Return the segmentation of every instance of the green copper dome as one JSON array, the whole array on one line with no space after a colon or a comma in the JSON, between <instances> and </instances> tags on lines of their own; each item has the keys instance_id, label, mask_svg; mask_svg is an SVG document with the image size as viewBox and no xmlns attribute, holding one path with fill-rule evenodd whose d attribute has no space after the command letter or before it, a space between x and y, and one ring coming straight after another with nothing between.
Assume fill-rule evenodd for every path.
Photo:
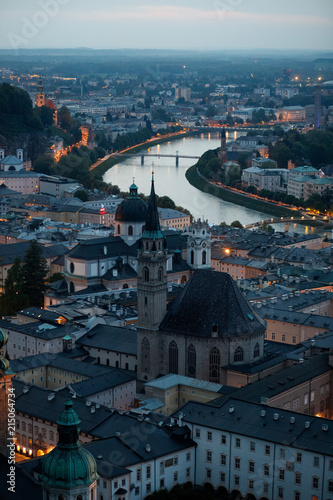
<instances>
[{"instance_id":1,"label":"green copper dome","mask_svg":"<svg viewBox=\"0 0 333 500\"><path fill-rule=\"evenodd\" d=\"M80 445L78 438L78 425L80 421L77 414L72 407L72 401L70 400L65 403L65 409L58 421L59 441L57 446L43 459L42 466L42 481L45 486L52 487L59 487L69 489L76 486L92 484L98 478L96 462L92 454Z\"/></svg>"}]
</instances>

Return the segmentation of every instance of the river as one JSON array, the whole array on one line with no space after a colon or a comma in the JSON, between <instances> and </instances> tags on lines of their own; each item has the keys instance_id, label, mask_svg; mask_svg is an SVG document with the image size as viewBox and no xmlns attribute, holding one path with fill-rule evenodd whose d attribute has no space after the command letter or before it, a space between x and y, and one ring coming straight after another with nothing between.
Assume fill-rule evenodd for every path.
<instances>
[{"instance_id":1,"label":"river","mask_svg":"<svg viewBox=\"0 0 333 500\"><path fill-rule=\"evenodd\" d=\"M145 157L145 164L141 165L140 157L128 159L114 166L104 174L104 181L119 186L122 191L127 191L134 180L140 191L145 194L150 193L151 172L154 168L155 186L155 191L159 196L168 195L176 204L189 210L195 218L208 219L209 224L219 224L224 221L228 224L238 219L243 225L269 218L267 214L224 201L201 191L189 184L185 176L185 171L198 160L193 159L179 158L179 167L175 166L175 158L155 157L149 158ZM198 136L186 137L151 147L147 152L151 154L170 154L175 155L177 150L179 155L200 156L209 149L216 149L220 144L220 139L218 133L211 133ZM291 223L288 231L293 231L310 233L314 232L314 228ZM237 137L237 132L227 134L227 140L233 140ZM273 229L284 231L284 224L275 224Z\"/></svg>"}]
</instances>

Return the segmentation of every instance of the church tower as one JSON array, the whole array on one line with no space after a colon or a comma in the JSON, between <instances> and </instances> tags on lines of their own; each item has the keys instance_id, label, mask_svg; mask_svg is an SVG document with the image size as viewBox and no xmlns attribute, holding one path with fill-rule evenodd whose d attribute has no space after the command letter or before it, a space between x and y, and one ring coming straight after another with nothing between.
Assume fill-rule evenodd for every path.
<instances>
[{"instance_id":1,"label":"church tower","mask_svg":"<svg viewBox=\"0 0 333 500\"><path fill-rule=\"evenodd\" d=\"M146 380L154 378L158 375L159 365L159 340L158 329L160 324L166 313L167 293L167 256L166 241L163 237L160 226L154 186L154 172L152 176L151 190L145 227L138 251L138 277L137 281L138 301L138 366L139 364L138 375L139 379Z\"/></svg>"},{"instance_id":2,"label":"church tower","mask_svg":"<svg viewBox=\"0 0 333 500\"><path fill-rule=\"evenodd\" d=\"M38 83L38 88L37 86L38 92L36 93L35 100L35 105L36 107L40 107L45 105L45 95L43 91L43 89L42 80L40 76Z\"/></svg>"},{"instance_id":3,"label":"church tower","mask_svg":"<svg viewBox=\"0 0 333 500\"><path fill-rule=\"evenodd\" d=\"M187 263L194 269L211 269L211 237L209 231L209 227L208 222L198 219L197 221L192 223L188 229L187 252Z\"/></svg>"},{"instance_id":4,"label":"church tower","mask_svg":"<svg viewBox=\"0 0 333 500\"><path fill-rule=\"evenodd\" d=\"M97 478L98 478L96 461L91 453L80 445L78 438L80 421L77 414L72 407L72 401L68 400L65 404L65 409L57 422L58 426L59 440L57 445L42 461L42 470L43 500L97 500Z\"/></svg>"}]
</instances>

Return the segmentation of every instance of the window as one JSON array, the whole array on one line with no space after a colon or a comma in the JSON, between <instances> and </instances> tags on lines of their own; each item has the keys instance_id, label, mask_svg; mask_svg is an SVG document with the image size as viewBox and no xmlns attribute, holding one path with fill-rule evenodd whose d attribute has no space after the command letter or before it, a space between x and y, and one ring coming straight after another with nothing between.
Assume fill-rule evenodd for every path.
<instances>
[{"instance_id":1,"label":"window","mask_svg":"<svg viewBox=\"0 0 333 500\"><path fill-rule=\"evenodd\" d=\"M292 336L292 343L295 344L296 344L296 336Z\"/></svg>"},{"instance_id":2,"label":"window","mask_svg":"<svg viewBox=\"0 0 333 500\"><path fill-rule=\"evenodd\" d=\"M174 462L173 462L175 466L178 465L178 456L175 456L174 458Z\"/></svg>"},{"instance_id":3,"label":"window","mask_svg":"<svg viewBox=\"0 0 333 500\"><path fill-rule=\"evenodd\" d=\"M212 462L212 452L208 450L206 453L206 461L208 462Z\"/></svg>"},{"instance_id":4,"label":"window","mask_svg":"<svg viewBox=\"0 0 333 500\"><path fill-rule=\"evenodd\" d=\"M272 448L268 445L265 445L265 455L270 455L271 449Z\"/></svg>"},{"instance_id":5,"label":"window","mask_svg":"<svg viewBox=\"0 0 333 500\"><path fill-rule=\"evenodd\" d=\"M254 358L256 358L260 356L260 348L259 343L256 343L255 347L254 348Z\"/></svg>"},{"instance_id":6,"label":"window","mask_svg":"<svg viewBox=\"0 0 333 500\"><path fill-rule=\"evenodd\" d=\"M295 472L295 484L301 484L301 473L299 472Z\"/></svg>"},{"instance_id":7,"label":"window","mask_svg":"<svg viewBox=\"0 0 333 500\"><path fill-rule=\"evenodd\" d=\"M263 492L264 494L268 493L269 489L269 487L268 483L263 483Z\"/></svg>"},{"instance_id":8,"label":"window","mask_svg":"<svg viewBox=\"0 0 333 500\"><path fill-rule=\"evenodd\" d=\"M298 452L296 455L296 462L298 463L302 463L302 454Z\"/></svg>"},{"instance_id":9,"label":"window","mask_svg":"<svg viewBox=\"0 0 333 500\"><path fill-rule=\"evenodd\" d=\"M160 481L160 489L164 488L164 478L161 478Z\"/></svg>"},{"instance_id":10,"label":"window","mask_svg":"<svg viewBox=\"0 0 333 500\"><path fill-rule=\"evenodd\" d=\"M235 441L235 447L240 448L241 446L241 440L240 438L236 438Z\"/></svg>"},{"instance_id":11,"label":"window","mask_svg":"<svg viewBox=\"0 0 333 500\"><path fill-rule=\"evenodd\" d=\"M146 492L149 493L151 492L151 483L147 483L146 488Z\"/></svg>"},{"instance_id":12,"label":"window","mask_svg":"<svg viewBox=\"0 0 333 500\"><path fill-rule=\"evenodd\" d=\"M146 478L149 479L151 478L151 467L149 464L146 468Z\"/></svg>"},{"instance_id":13,"label":"window","mask_svg":"<svg viewBox=\"0 0 333 500\"><path fill-rule=\"evenodd\" d=\"M315 476L313 476L312 479L312 488L314 489L318 489L319 485L319 478Z\"/></svg>"},{"instance_id":14,"label":"window","mask_svg":"<svg viewBox=\"0 0 333 500\"><path fill-rule=\"evenodd\" d=\"M225 482L226 474L224 472L220 472L220 480L221 482Z\"/></svg>"},{"instance_id":15,"label":"window","mask_svg":"<svg viewBox=\"0 0 333 500\"><path fill-rule=\"evenodd\" d=\"M188 376L193 377L195 378L196 374L196 352L195 348L192 344L188 347L187 354L187 368Z\"/></svg>"},{"instance_id":16,"label":"window","mask_svg":"<svg viewBox=\"0 0 333 500\"><path fill-rule=\"evenodd\" d=\"M329 463L329 470L332 471L333 469L333 460L330 460Z\"/></svg>"},{"instance_id":17,"label":"window","mask_svg":"<svg viewBox=\"0 0 333 500\"><path fill-rule=\"evenodd\" d=\"M173 477L174 482L177 482L178 480L178 472L176 472L178 471L174 472Z\"/></svg>"},{"instance_id":18,"label":"window","mask_svg":"<svg viewBox=\"0 0 333 500\"><path fill-rule=\"evenodd\" d=\"M284 489L282 487L278 487L278 498L284 498L283 493L284 493Z\"/></svg>"},{"instance_id":19,"label":"window","mask_svg":"<svg viewBox=\"0 0 333 500\"><path fill-rule=\"evenodd\" d=\"M141 469L137 469L136 476L136 480L139 481L141 480Z\"/></svg>"},{"instance_id":20,"label":"window","mask_svg":"<svg viewBox=\"0 0 333 500\"><path fill-rule=\"evenodd\" d=\"M160 462L160 475L163 475L164 473L164 462Z\"/></svg>"},{"instance_id":21,"label":"window","mask_svg":"<svg viewBox=\"0 0 333 500\"><path fill-rule=\"evenodd\" d=\"M294 500L300 500L301 498L300 493L299 491L295 491L294 494Z\"/></svg>"},{"instance_id":22,"label":"window","mask_svg":"<svg viewBox=\"0 0 333 500\"><path fill-rule=\"evenodd\" d=\"M200 438L200 433L201 435L200 430L201 429L196 428L195 431L195 436L196 438Z\"/></svg>"},{"instance_id":23,"label":"window","mask_svg":"<svg viewBox=\"0 0 333 500\"><path fill-rule=\"evenodd\" d=\"M319 457L318 456L314 456L313 459L313 466L315 467L319 467L320 461Z\"/></svg>"},{"instance_id":24,"label":"window","mask_svg":"<svg viewBox=\"0 0 333 500\"><path fill-rule=\"evenodd\" d=\"M234 484L237 486L239 486L240 482L240 477L235 475L234 478Z\"/></svg>"},{"instance_id":25,"label":"window","mask_svg":"<svg viewBox=\"0 0 333 500\"><path fill-rule=\"evenodd\" d=\"M226 435L221 435L221 444L226 444Z\"/></svg>"},{"instance_id":26,"label":"window","mask_svg":"<svg viewBox=\"0 0 333 500\"><path fill-rule=\"evenodd\" d=\"M298 397L299 398L295 398L293 401L293 410L295 410L299 409L300 405L300 398Z\"/></svg>"},{"instance_id":27,"label":"window","mask_svg":"<svg viewBox=\"0 0 333 500\"><path fill-rule=\"evenodd\" d=\"M272 340L275 340L275 334L276 333L272 332Z\"/></svg>"},{"instance_id":28,"label":"window","mask_svg":"<svg viewBox=\"0 0 333 500\"><path fill-rule=\"evenodd\" d=\"M162 281L163 279L163 267L160 267L158 270L158 281Z\"/></svg>"},{"instance_id":29,"label":"window","mask_svg":"<svg viewBox=\"0 0 333 500\"><path fill-rule=\"evenodd\" d=\"M253 490L254 488L254 481L253 479L249 479L248 484L248 486L249 490Z\"/></svg>"},{"instance_id":30,"label":"window","mask_svg":"<svg viewBox=\"0 0 333 500\"><path fill-rule=\"evenodd\" d=\"M178 347L175 341L171 341L169 345L169 373L178 374Z\"/></svg>"},{"instance_id":31,"label":"window","mask_svg":"<svg viewBox=\"0 0 333 500\"><path fill-rule=\"evenodd\" d=\"M282 480L282 482L285 478L285 470L281 468L279 470L279 480Z\"/></svg>"},{"instance_id":32,"label":"window","mask_svg":"<svg viewBox=\"0 0 333 500\"><path fill-rule=\"evenodd\" d=\"M146 267L144 267L143 270L143 274L144 280L145 282L149 282L149 269Z\"/></svg>"},{"instance_id":33,"label":"window","mask_svg":"<svg viewBox=\"0 0 333 500\"><path fill-rule=\"evenodd\" d=\"M191 469L189 466L186 470L186 478L189 478L191 474Z\"/></svg>"},{"instance_id":34,"label":"window","mask_svg":"<svg viewBox=\"0 0 333 500\"><path fill-rule=\"evenodd\" d=\"M308 393L304 394L304 405L307 405L308 403Z\"/></svg>"},{"instance_id":35,"label":"window","mask_svg":"<svg viewBox=\"0 0 333 500\"><path fill-rule=\"evenodd\" d=\"M254 441L250 441L250 451L255 451L256 447L255 448L255 443Z\"/></svg>"},{"instance_id":36,"label":"window","mask_svg":"<svg viewBox=\"0 0 333 500\"><path fill-rule=\"evenodd\" d=\"M227 456L225 454L221 454L220 457L220 463L222 466L226 466L227 462Z\"/></svg>"},{"instance_id":37,"label":"window","mask_svg":"<svg viewBox=\"0 0 333 500\"><path fill-rule=\"evenodd\" d=\"M206 477L207 479L211 479L212 474L212 470L210 469L206 469Z\"/></svg>"},{"instance_id":38,"label":"window","mask_svg":"<svg viewBox=\"0 0 333 500\"><path fill-rule=\"evenodd\" d=\"M249 461L248 470L249 473L254 473L255 471L255 462L253 461Z\"/></svg>"},{"instance_id":39,"label":"window","mask_svg":"<svg viewBox=\"0 0 333 500\"><path fill-rule=\"evenodd\" d=\"M264 476L268 476L270 475L269 466L270 465L265 464L263 467Z\"/></svg>"},{"instance_id":40,"label":"window","mask_svg":"<svg viewBox=\"0 0 333 500\"><path fill-rule=\"evenodd\" d=\"M328 483L328 490L329 492L333 492L333 481L331 480L329 480Z\"/></svg>"},{"instance_id":41,"label":"window","mask_svg":"<svg viewBox=\"0 0 333 500\"><path fill-rule=\"evenodd\" d=\"M212 441L212 432L211 431L207 431L207 439L208 441Z\"/></svg>"},{"instance_id":42,"label":"window","mask_svg":"<svg viewBox=\"0 0 333 500\"><path fill-rule=\"evenodd\" d=\"M140 491L140 488L139 487L135 487L135 495L139 495Z\"/></svg>"},{"instance_id":43,"label":"window","mask_svg":"<svg viewBox=\"0 0 333 500\"><path fill-rule=\"evenodd\" d=\"M244 349L243 351L242 347L238 346L235 351L234 354L234 362L239 362L243 361L244 355Z\"/></svg>"},{"instance_id":44,"label":"window","mask_svg":"<svg viewBox=\"0 0 333 500\"><path fill-rule=\"evenodd\" d=\"M144 337L141 343L141 354L142 364L142 368L144 372L148 372L150 369L150 345L149 340L145 337Z\"/></svg>"},{"instance_id":45,"label":"window","mask_svg":"<svg viewBox=\"0 0 333 500\"><path fill-rule=\"evenodd\" d=\"M285 334L282 334L282 342L285 342Z\"/></svg>"},{"instance_id":46,"label":"window","mask_svg":"<svg viewBox=\"0 0 333 500\"><path fill-rule=\"evenodd\" d=\"M210 354L209 371L209 381L212 382L219 383L220 377L220 351L215 347L211 350Z\"/></svg>"},{"instance_id":47,"label":"window","mask_svg":"<svg viewBox=\"0 0 333 500\"><path fill-rule=\"evenodd\" d=\"M191 457L191 452L187 452L186 455L186 461L190 461Z\"/></svg>"},{"instance_id":48,"label":"window","mask_svg":"<svg viewBox=\"0 0 333 500\"><path fill-rule=\"evenodd\" d=\"M280 448L279 455L281 459L285 459L285 450L284 448Z\"/></svg>"}]
</instances>

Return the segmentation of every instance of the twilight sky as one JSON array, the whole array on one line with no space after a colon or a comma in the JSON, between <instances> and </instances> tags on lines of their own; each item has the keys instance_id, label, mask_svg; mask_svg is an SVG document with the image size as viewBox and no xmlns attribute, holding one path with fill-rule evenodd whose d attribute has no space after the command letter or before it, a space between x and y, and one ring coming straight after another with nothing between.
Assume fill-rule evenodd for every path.
<instances>
[{"instance_id":1,"label":"twilight sky","mask_svg":"<svg viewBox=\"0 0 333 500\"><path fill-rule=\"evenodd\" d=\"M105 48L206 49L306 49L333 50L333 0L153 0L125 0L121 1L107 0L1 0L0 13L0 48L71 48L80 47Z\"/></svg>"}]
</instances>

